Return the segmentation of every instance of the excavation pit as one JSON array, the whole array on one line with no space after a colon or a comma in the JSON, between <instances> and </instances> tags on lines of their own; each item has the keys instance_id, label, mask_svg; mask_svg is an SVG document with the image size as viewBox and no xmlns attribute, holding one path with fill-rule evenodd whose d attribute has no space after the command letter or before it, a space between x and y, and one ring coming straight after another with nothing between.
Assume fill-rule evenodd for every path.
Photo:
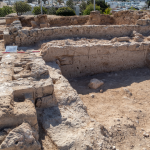
<instances>
[{"instance_id":1,"label":"excavation pit","mask_svg":"<svg viewBox=\"0 0 150 150\"><path fill-rule=\"evenodd\" d=\"M87 111L90 117L102 124L106 129L108 129L112 136L112 142L116 143L116 147L120 149L129 149L132 144L135 146L134 149L138 149L140 147L147 147L146 142L148 142L148 138L143 138L143 133L148 131L149 127L147 123L150 122L149 116L150 98L149 91L150 93L150 72L149 68L146 67L142 68L138 68L134 69L114 72L97 74L98 75L86 76L69 79L71 86L78 92L79 96L87 108ZM105 85L103 85L97 89L89 89L88 85L91 79L95 78L103 81ZM100 92L101 89L104 92Z\"/></svg>"},{"instance_id":2,"label":"excavation pit","mask_svg":"<svg viewBox=\"0 0 150 150\"><path fill-rule=\"evenodd\" d=\"M46 62L56 61L60 68L63 75L68 78L78 77L100 73L116 71L130 69L146 66L149 55L149 51L150 41L146 39L148 38L143 36L142 42L136 42L134 41L134 37L126 37L112 38L112 40L102 39L90 38L75 38L60 40L55 40L42 44L41 49L41 54L43 58Z\"/></svg>"}]
</instances>

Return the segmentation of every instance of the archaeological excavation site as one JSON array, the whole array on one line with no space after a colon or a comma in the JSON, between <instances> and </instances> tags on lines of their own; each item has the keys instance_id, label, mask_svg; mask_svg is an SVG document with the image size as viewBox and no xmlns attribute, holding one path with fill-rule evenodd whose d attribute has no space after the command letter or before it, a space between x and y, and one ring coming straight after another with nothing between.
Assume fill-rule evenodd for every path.
<instances>
[{"instance_id":1,"label":"archaeological excavation site","mask_svg":"<svg viewBox=\"0 0 150 150\"><path fill-rule=\"evenodd\" d=\"M150 150L150 67L150 12L146 11L121 11L117 12L113 15L106 15L100 14L94 10L89 16L80 16L52 17L48 15L42 15L26 17L14 15L9 15L0 20L0 104L0 150ZM10 51L16 49L15 51Z\"/></svg>"}]
</instances>

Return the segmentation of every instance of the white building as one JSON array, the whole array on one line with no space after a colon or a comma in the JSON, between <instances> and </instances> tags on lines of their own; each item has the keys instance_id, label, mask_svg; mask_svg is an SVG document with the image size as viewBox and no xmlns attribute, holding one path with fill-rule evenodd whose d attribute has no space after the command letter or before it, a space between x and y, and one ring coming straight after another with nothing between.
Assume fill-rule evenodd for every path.
<instances>
[{"instance_id":1,"label":"white building","mask_svg":"<svg viewBox=\"0 0 150 150\"><path fill-rule=\"evenodd\" d=\"M124 8L126 10L131 7L139 8L140 9L144 7L145 5L146 7L146 3L144 1L140 2L142 1L133 1L127 2L119 1L105 0L105 2L107 2L109 4L112 9L117 8Z\"/></svg>"}]
</instances>

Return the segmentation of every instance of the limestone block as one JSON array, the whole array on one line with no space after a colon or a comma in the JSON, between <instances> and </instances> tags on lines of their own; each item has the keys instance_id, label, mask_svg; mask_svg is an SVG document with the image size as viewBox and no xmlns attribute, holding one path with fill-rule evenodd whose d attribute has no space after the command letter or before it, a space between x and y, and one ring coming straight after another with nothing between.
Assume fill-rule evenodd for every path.
<instances>
[{"instance_id":1,"label":"limestone block","mask_svg":"<svg viewBox=\"0 0 150 150\"><path fill-rule=\"evenodd\" d=\"M7 17L5 18L6 22L6 25L10 25L13 21L18 20L18 16L16 14L15 16Z\"/></svg>"},{"instance_id":2,"label":"limestone block","mask_svg":"<svg viewBox=\"0 0 150 150\"><path fill-rule=\"evenodd\" d=\"M21 67L15 67L14 69L14 73L18 73L24 69Z\"/></svg>"},{"instance_id":3,"label":"limestone block","mask_svg":"<svg viewBox=\"0 0 150 150\"><path fill-rule=\"evenodd\" d=\"M120 43L122 44L118 45L118 50L127 50L127 49L129 45L128 43Z\"/></svg>"},{"instance_id":4,"label":"limestone block","mask_svg":"<svg viewBox=\"0 0 150 150\"><path fill-rule=\"evenodd\" d=\"M89 88L96 89L103 85L105 83L103 81L96 79L91 79L89 85L88 83Z\"/></svg>"},{"instance_id":5,"label":"limestone block","mask_svg":"<svg viewBox=\"0 0 150 150\"><path fill-rule=\"evenodd\" d=\"M139 25L143 26L148 25L150 24L149 19L141 19L137 20L136 24Z\"/></svg>"},{"instance_id":6,"label":"limestone block","mask_svg":"<svg viewBox=\"0 0 150 150\"><path fill-rule=\"evenodd\" d=\"M73 47L75 53L74 56L80 56L85 55L86 57L89 53L89 46L81 45L82 46L79 45L77 46L71 46L69 47Z\"/></svg>"},{"instance_id":7,"label":"limestone block","mask_svg":"<svg viewBox=\"0 0 150 150\"><path fill-rule=\"evenodd\" d=\"M14 150L28 149L29 150L41 150L41 146L39 142L38 141L38 135L37 131L33 128L27 123L22 123L21 125L15 128L11 131L9 133L6 137L5 139L0 146L0 149L7 150L9 149Z\"/></svg>"},{"instance_id":8,"label":"limestone block","mask_svg":"<svg viewBox=\"0 0 150 150\"><path fill-rule=\"evenodd\" d=\"M61 71L63 75L64 76L68 78L74 77L78 75L78 73L74 71L76 71L76 70L74 66L75 65L65 65L61 66ZM58 80L57 78L56 80ZM55 81L55 78L54 79Z\"/></svg>"},{"instance_id":9,"label":"limestone block","mask_svg":"<svg viewBox=\"0 0 150 150\"><path fill-rule=\"evenodd\" d=\"M147 40L150 41L150 36L149 37L148 35Z\"/></svg>"},{"instance_id":10,"label":"limestone block","mask_svg":"<svg viewBox=\"0 0 150 150\"><path fill-rule=\"evenodd\" d=\"M40 28L44 28L48 27L48 24L46 23L41 23L40 26Z\"/></svg>"},{"instance_id":11,"label":"limestone block","mask_svg":"<svg viewBox=\"0 0 150 150\"><path fill-rule=\"evenodd\" d=\"M52 35L53 32L51 31L54 31L49 28L47 28L45 27L44 29L44 26L41 30L42 34L45 36Z\"/></svg>"},{"instance_id":12,"label":"limestone block","mask_svg":"<svg viewBox=\"0 0 150 150\"><path fill-rule=\"evenodd\" d=\"M40 80L41 81L36 82L34 86L35 88L35 98L40 98L44 96L51 95L53 94L54 86L51 78L48 79L44 82Z\"/></svg>"},{"instance_id":13,"label":"limestone block","mask_svg":"<svg viewBox=\"0 0 150 150\"><path fill-rule=\"evenodd\" d=\"M112 39L111 42L113 43L117 42L117 38L116 37Z\"/></svg>"},{"instance_id":14,"label":"limestone block","mask_svg":"<svg viewBox=\"0 0 150 150\"><path fill-rule=\"evenodd\" d=\"M127 50L132 51L136 50L136 47L139 47L139 44L137 43L130 43Z\"/></svg>"},{"instance_id":15,"label":"limestone block","mask_svg":"<svg viewBox=\"0 0 150 150\"><path fill-rule=\"evenodd\" d=\"M38 28L38 23L37 25L36 21L31 21L31 24L33 28Z\"/></svg>"},{"instance_id":16,"label":"limestone block","mask_svg":"<svg viewBox=\"0 0 150 150\"><path fill-rule=\"evenodd\" d=\"M73 64L73 57L61 57L60 59L59 57L60 64L63 65L69 65Z\"/></svg>"},{"instance_id":17,"label":"limestone block","mask_svg":"<svg viewBox=\"0 0 150 150\"><path fill-rule=\"evenodd\" d=\"M142 42L143 40L144 39L138 36L135 36L134 39L135 42Z\"/></svg>"},{"instance_id":18,"label":"limestone block","mask_svg":"<svg viewBox=\"0 0 150 150\"><path fill-rule=\"evenodd\" d=\"M118 42L129 42L130 38L128 37L121 37L117 38Z\"/></svg>"},{"instance_id":19,"label":"limestone block","mask_svg":"<svg viewBox=\"0 0 150 150\"><path fill-rule=\"evenodd\" d=\"M34 87L30 85L28 86L15 86L13 87L14 93L14 97L21 97L23 94L30 93L32 94L32 97L34 97Z\"/></svg>"},{"instance_id":20,"label":"limestone block","mask_svg":"<svg viewBox=\"0 0 150 150\"><path fill-rule=\"evenodd\" d=\"M134 36L139 36L140 38L144 38L142 37L144 36L136 31L133 31L132 35L130 36L136 37Z\"/></svg>"},{"instance_id":21,"label":"limestone block","mask_svg":"<svg viewBox=\"0 0 150 150\"><path fill-rule=\"evenodd\" d=\"M55 98L54 99L52 95L48 95L50 96L41 97L43 98L38 98L36 102L36 107L43 108L47 108L52 107L57 105L57 101L56 103Z\"/></svg>"},{"instance_id":22,"label":"limestone block","mask_svg":"<svg viewBox=\"0 0 150 150\"><path fill-rule=\"evenodd\" d=\"M148 42L142 43L143 45L143 50L148 50L150 46L150 43Z\"/></svg>"},{"instance_id":23,"label":"limestone block","mask_svg":"<svg viewBox=\"0 0 150 150\"><path fill-rule=\"evenodd\" d=\"M79 74L77 75L82 76L88 74L90 71L90 66L89 57L88 56L84 56L80 55L82 56L75 56L73 59L73 66L74 72L72 72L72 76L73 75Z\"/></svg>"}]
</instances>

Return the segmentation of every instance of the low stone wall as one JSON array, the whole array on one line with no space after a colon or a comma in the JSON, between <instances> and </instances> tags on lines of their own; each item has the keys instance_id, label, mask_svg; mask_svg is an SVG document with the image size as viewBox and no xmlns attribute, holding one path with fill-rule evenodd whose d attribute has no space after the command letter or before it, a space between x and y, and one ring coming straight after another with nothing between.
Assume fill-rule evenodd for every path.
<instances>
[{"instance_id":1,"label":"low stone wall","mask_svg":"<svg viewBox=\"0 0 150 150\"><path fill-rule=\"evenodd\" d=\"M124 11L121 11L114 13L113 17L115 21L115 24L118 25L126 24L131 25L131 24L135 25L138 19L150 19L149 16L150 18L150 13L147 11L139 11L128 10Z\"/></svg>"},{"instance_id":2,"label":"low stone wall","mask_svg":"<svg viewBox=\"0 0 150 150\"><path fill-rule=\"evenodd\" d=\"M51 27L58 26L62 26L77 25L83 25L88 21L89 17L88 15L86 16L57 16L50 15L46 16L49 18L47 20Z\"/></svg>"},{"instance_id":3,"label":"low stone wall","mask_svg":"<svg viewBox=\"0 0 150 150\"><path fill-rule=\"evenodd\" d=\"M12 28L9 30L4 32L4 36L3 36L5 44L5 45L9 45L14 43L19 46L26 45L34 44L42 40L50 40L66 38L77 37L97 38L101 38L110 39L114 37L126 36L130 36L133 31L137 31L142 34L148 34L146 33L150 32L150 26L148 25L143 26L135 25L78 25L74 26L70 26L56 27L37 29L27 30L24 29L16 31L16 27Z\"/></svg>"},{"instance_id":4,"label":"low stone wall","mask_svg":"<svg viewBox=\"0 0 150 150\"><path fill-rule=\"evenodd\" d=\"M51 15L47 15L47 22L50 26L51 27L61 26L78 25L116 25L128 24L129 25L135 25L138 19L150 19L150 12L146 11L136 11L129 10L125 11L122 11L116 12L112 15L107 15L103 14L95 15L95 12L94 15L76 16L61 16ZM9 26L14 20L18 20L18 18L21 22L22 26L27 27L25 26L31 27L31 21L34 21L34 17L37 17L34 15L25 15L17 16L17 14L10 14L5 17L6 21L6 24ZM92 19L95 18L97 19Z\"/></svg>"},{"instance_id":5,"label":"low stone wall","mask_svg":"<svg viewBox=\"0 0 150 150\"><path fill-rule=\"evenodd\" d=\"M150 42L145 42L137 43L138 42L131 43L123 42L118 42L114 44L110 43L106 44L98 44L84 45L78 46L80 45L56 46L51 46L50 44L46 44L42 49L42 53L44 61L57 61L57 62L60 66L63 75L68 78L73 77L77 77L90 74L94 74L98 73L114 71L133 68L142 67L146 65L146 60L147 52L150 46Z\"/></svg>"}]
</instances>

